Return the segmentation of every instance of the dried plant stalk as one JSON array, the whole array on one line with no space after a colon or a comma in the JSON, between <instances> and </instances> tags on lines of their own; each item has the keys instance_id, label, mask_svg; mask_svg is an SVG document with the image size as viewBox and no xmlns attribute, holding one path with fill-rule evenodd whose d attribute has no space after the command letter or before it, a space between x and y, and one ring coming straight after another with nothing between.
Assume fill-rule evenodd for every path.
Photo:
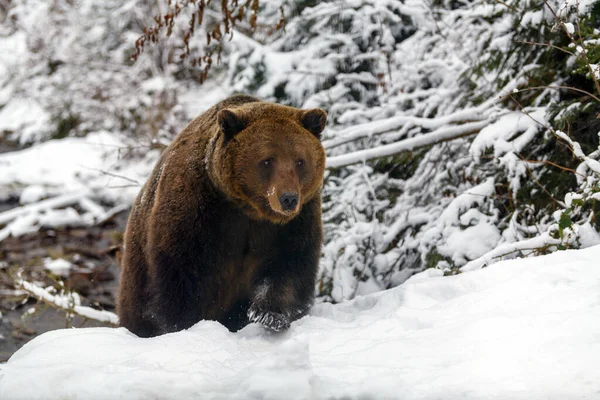
<instances>
[{"instance_id":1,"label":"dried plant stalk","mask_svg":"<svg viewBox=\"0 0 600 400\"><path fill-rule=\"evenodd\" d=\"M208 28L206 24L205 12L212 0L168 0L168 13L154 17L155 25L148 27L144 27L143 34L135 41L135 50L131 57L134 62L138 60L146 45L158 43L161 37L160 33L166 31L165 37L171 37L177 18L185 8L192 7L196 8L190 17L187 29L183 36L183 50L178 59L182 61L191 56L191 66L200 69L200 82L203 83L207 79L209 71L213 63L213 56L217 54L217 63L220 63L224 37L228 36L228 40L232 39L234 30L237 24L246 20L253 34L258 28L257 20L260 7L259 0L247 0L243 3L236 0L221 0L220 6L221 19ZM206 44L202 55L194 56L190 50L190 40L194 35L196 28L204 23L206 30ZM286 20L283 5L280 9L280 19L276 24L266 25L268 34L272 34L277 31L285 29Z\"/></svg>"}]
</instances>

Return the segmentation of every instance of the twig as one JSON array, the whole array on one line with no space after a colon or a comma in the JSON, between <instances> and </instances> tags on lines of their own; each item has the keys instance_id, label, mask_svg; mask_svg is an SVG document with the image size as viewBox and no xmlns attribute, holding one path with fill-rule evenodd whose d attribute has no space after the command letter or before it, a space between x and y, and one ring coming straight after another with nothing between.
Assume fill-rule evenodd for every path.
<instances>
[{"instance_id":1,"label":"twig","mask_svg":"<svg viewBox=\"0 0 600 400\"><path fill-rule=\"evenodd\" d=\"M96 171L101 173L101 174L121 179L128 181L138 186L140 186L139 182L135 180L121 175L115 174L110 172L95 168L83 166L84 165L79 165L83 168L90 170Z\"/></svg>"},{"instance_id":2,"label":"twig","mask_svg":"<svg viewBox=\"0 0 600 400\"><path fill-rule=\"evenodd\" d=\"M529 87L521 89L519 89L519 92L523 92L531 90L550 89L562 89L569 90L585 94L591 97L600 103L600 98L589 92L585 90L579 89L575 87L558 85L550 85L546 86L541 86Z\"/></svg>"},{"instance_id":3,"label":"twig","mask_svg":"<svg viewBox=\"0 0 600 400\"><path fill-rule=\"evenodd\" d=\"M523 40L519 40L521 41L516 41L516 43L528 44L537 46L541 46L553 48L566 53L570 55L575 56L575 53L569 51L558 46L553 45L549 43L540 43Z\"/></svg>"},{"instance_id":4,"label":"twig","mask_svg":"<svg viewBox=\"0 0 600 400\"><path fill-rule=\"evenodd\" d=\"M544 193L546 193L552 200L553 201L561 206L561 207L566 208L566 205L561 201L557 199L547 190L545 186L540 183L538 179L534 176L532 171L525 164L525 168L527 173L536 185L540 187ZM523 161L525 161L520 155L516 155Z\"/></svg>"},{"instance_id":5,"label":"twig","mask_svg":"<svg viewBox=\"0 0 600 400\"><path fill-rule=\"evenodd\" d=\"M530 160L519 157L525 162L528 163L533 163L544 164L552 166L568 172L570 172L580 176L584 178L586 177L585 175L571 168L565 167L550 161L546 160Z\"/></svg>"}]
</instances>

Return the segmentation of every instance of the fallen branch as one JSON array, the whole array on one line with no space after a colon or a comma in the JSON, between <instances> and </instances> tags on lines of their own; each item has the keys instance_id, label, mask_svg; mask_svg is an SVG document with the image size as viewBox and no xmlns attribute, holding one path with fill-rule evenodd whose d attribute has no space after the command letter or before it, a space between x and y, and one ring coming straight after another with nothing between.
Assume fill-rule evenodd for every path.
<instances>
[{"instance_id":1,"label":"fallen branch","mask_svg":"<svg viewBox=\"0 0 600 400\"><path fill-rule=\"evenodd\" d=\"M130 206L129 204L120 204L116 206L115 206L103 213L104 214L101 216L96 220L96 224L99 225L103 224L111 220L119 214L123 212L128 210Z\"/></svg>"},{"instance_id":2,"label":"fallen branch","mask_svg":"<svg viewBox=\"0 0 600 400\"><path fill-rule=\"evenodd\" d=\"M377 148L363 150L337 156L327 158L326 168L330 169L334 168L338 168L367 161L373 159L395 155L405 151L411 151L417 148L423 147L467 136L477 133L491 122L486 120L449 127L442 128L427 134L407 139L394 143L377 147Z\"/></svg>"},{"instance_id":3,"label":"fallen branch","mask_svg":"<svg viewBox=\"0 0 600 400\"><path fill-rule=\"evenodd\" d=\"M59 196L16 208L0 213L0 225L4 225L13 220L21 216L37 212L48 209L60 208L75 204L88 195L87 191L83 191L79 193L72 193Z\"/></svg>"},{"instance_id":4,"label":"fallen branch","mask_svg":"<svg viewBox=\"0 0 600 400\"><path fill-rule=\"evenodd\" d=\"M539 236L529 239L517 242L504 244L497 247L489 252L478 258L469 262L459 269L463 272L476 270L500 260L502 257L507 256L520 251L540 249L546 247L559 245L564 242L559 238L552 238L549 233L545 232Z\"/></svg>"},{"instance_id":5,"label":"fallen branch","mask_svg":"<svg viewBox=\"0 0 600 400\"><path fill-rule=\"evenodd\" d=\"M20 279L16 281L17 286L26 292L31 296L51 306L62 310L69 314L75 314L84 318L94 320L116 326L118 325L118 319L117 315L111 312L101 310L97 310L90 307L82 306L77 304L73 304L73 297L68 295L54 295L50 293L45 289L32 283Z\"/></svg>"},{"instance_id":6,"label":"fallen branch","mask_svg":"<svg viewBox=\"0 0 600 400\"><path fill-rule=\"evenodd\" d=\"M40 212L45 211L58 209L74 205L78 205L85 211L91 215L92 219L82 218L81 223L85 226L98 225L108 222L120 213L127 210L129 206L125 204L120 204L110 209L105 211L104 208L92 200L88 196L88 191L83 192L67 194L48 199L35 203L22 206L0 213L0 225L7 225L0 230L0 242L14 233L13 226L16 222L12 222L20 217L30 218L28 223L35 227L40 224L39 217ZM49 224L50 228L55 225Z\"/></svg>"}]
</instances>

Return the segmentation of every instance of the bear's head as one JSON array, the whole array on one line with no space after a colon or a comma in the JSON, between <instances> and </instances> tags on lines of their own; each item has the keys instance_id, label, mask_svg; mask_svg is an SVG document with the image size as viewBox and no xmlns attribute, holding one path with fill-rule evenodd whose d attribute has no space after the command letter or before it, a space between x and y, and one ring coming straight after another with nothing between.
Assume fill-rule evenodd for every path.
<instances>
[{"instance_id":1,"label":"bear's head","mask_svg":"<svg viewBox=\"0 0 600 400\"><path fill-rule=\"evenodd\" d=\"M320 109L302 110L270 103L254 102L238 107L222 109L217 114L219 132L215 136L211 175L216 178L218 187L251 218L281 224L287 223L299 214L304 204L320 194L325 166L325 153L320 141L320 135L326 125L327 113Z\"/></svg>"}]
</instances>

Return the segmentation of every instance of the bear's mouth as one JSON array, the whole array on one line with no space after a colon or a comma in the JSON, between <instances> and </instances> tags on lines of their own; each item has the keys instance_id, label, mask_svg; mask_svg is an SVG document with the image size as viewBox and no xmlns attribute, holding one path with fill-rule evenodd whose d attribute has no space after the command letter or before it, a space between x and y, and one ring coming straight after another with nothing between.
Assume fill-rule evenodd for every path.
<instances>
[{"instance_id":1,"label":"bear's mouth","mask_svg":"<svg viewBox=\"0 0 600 400\"><path fill-rule=\"evenodd\" d=\"M259 207L260 211L264 218L272 222L280 224L284 224L290 221L298 215L300 210L300 206L297 206L295 209L287 211L282 210L280 205L279 207L276 203L275 207L271 198L273 196L269 196L265 197L261 197L261 201L259 203Z\"/></svg>"},{"instance_id":2,"label":"bear's mouth","mask_svg":"<svg viewBox=\"0 0 600 400\"><path fill-rule=\"evenodd\" d=\"M239 198L236 202L250 218L258 220L266 220L276 224L285 224L289 222L299 214L301 208L300 201L294 210L284 211L280 203L274 194L274 191L268 192L264 195L260 195L256 193L253 193L246 187L242 185Z\"/></svg>"},{"instance_id":3,"label":"bear's mouth","mask_svg":"<svg viewBox=\"0 0 600 400\"><path fill-rule=\"evenodd\" d=\"M264 207L268 212L269 214L277 219L284 221L282 222L287 222L294 218L299 212L300 207L299 206L292 210L285 211L280 208L282 207L274 207L268 199L266 199L266 207Z\"/></svg>"},{"instance_id":4,"label":"bear's mouth","mask_svg":"<svg viewBox=\"0 0 600 400\"><path fill-rule=\"evenodd\" d=\"M300 207L290 212L277 211L272 208L267 198L262 196L254 196L241 203L237 202L237 203L245 214L252 219L257 220L265 220L275 224L285 224L289 222L299 214Z\"/></svg>"}]
</instances>

